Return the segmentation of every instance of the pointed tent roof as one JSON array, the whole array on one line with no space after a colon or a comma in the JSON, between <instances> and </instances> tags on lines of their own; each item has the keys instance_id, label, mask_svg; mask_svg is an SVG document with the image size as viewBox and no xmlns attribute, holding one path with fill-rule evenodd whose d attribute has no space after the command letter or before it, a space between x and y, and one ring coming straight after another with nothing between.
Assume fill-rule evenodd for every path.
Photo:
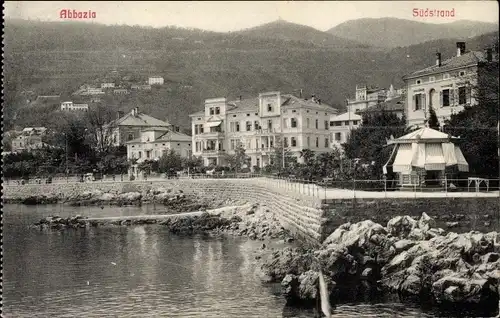
<instances>
[{"instance_id":1,"label":"pointed tent roof","mask_svg":"<svg viewBox=\"0 0 500 318\"><path fill-rule=\"evenodd\" d=\"M388 141L388 144L395 144L416 143L436 143L449 142L451 138L455 138L449 135L431 128L427 127L423 127L413 132L407 134L403 136L396 139L392 139Z\"/></svg>"}]
</instances>

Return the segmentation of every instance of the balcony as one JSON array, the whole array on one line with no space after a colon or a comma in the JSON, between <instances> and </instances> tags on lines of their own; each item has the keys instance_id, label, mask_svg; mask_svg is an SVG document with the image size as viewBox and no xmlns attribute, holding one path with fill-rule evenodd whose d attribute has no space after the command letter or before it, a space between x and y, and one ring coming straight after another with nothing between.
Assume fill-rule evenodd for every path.
<instances>
[{"instance_id":1,"label":"balcony","mask_svg":"<svg viewBox=\"0 0 500 318\"><path fill-rule=\"evenodd\" d=\"M221 155L225 154L227 152L224 150L206 149L203 149L202 152L203 155L210 155L214 156Z\"/></svg>"},{"instance_id":2,"label":"balcony","mask_svg":"<svg viewBox=\"0 0 500 318\"><path fill-rule=\"evenodd\" d=\"M275 128L271 128L273 129L261 129L255 130L255 134L258 135L264 135L277 134L280 132Z\"/></svg>"},{"instance_id":3,"label":"balcony","mask_svg":"<svg viewBox=\"0 0 500 318\"><path fill-rule=\"evenodd\" d=\"M197 136L205 138L224 138L225 136L225 132L215 131L211 132L204 132L200 134L196 135Z\"/></svg>"}]
</instances>

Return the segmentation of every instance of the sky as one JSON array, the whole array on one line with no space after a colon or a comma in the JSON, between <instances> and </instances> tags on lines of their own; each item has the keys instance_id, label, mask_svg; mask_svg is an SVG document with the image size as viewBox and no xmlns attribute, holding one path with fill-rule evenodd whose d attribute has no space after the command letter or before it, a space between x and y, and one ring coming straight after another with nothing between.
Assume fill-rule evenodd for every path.
<instances>
[{"instance_id":1,"label":"sky","mask_svg":"<svg viewBox=\"0 0 500 318\"><path fill-rule=\"evenodd\" d=\"M95 12L96 19L79 20L86 22L113 25L137 25L157 27L172 26L201 29L222 32L234 31L252 27L280 19L295 23L306 25L325 31L345 21L362 18L392 17L423 22L442 23L464 20L473 20L498 23L499 8L497 1L332 1L318 1L304 2L300 1L250 2L243 1L223 2L211 1L189 2L176 1L168 2L142 1L45 1L41 2L19 1L6 1L4 12L6 18L18 18L45 21L67 21L60 18L60 10L64 9ZM413 9L428 9L435 10L454 10L454 17L414 17Z\"/></svg>"}]
</instances>

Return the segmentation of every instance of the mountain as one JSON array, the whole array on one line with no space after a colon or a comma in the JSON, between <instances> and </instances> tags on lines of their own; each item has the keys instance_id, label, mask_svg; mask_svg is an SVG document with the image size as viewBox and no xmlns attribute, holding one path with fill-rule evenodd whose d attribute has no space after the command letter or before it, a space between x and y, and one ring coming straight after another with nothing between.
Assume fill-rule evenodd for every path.
<instances>
[{"instance_id":1,"label":"mountain","mask_svg":"<svg viewBox=\"0 0 500 318\"><path fill-rule=\"evenodd\" d=\"M320 31L314 28L307 26L293 23L282 20L278 20L273 22L236 32L234 33L252 37L270 39L277 39L287 41L294 41L310 43L316 46L344 48L363 47L368 47L368 45L363 45L354 39L349 40L345 38L336 36L326 32Z\"/></svg>"},{"instance_id":2,"label":"mountain","mask_svg":"<svg viewBox=\"0 0 500 318\"><path fill-rule=\"evenodd\" d=\"M475 21L463 20L449 23L437 24L427 23L395 18L362 18L364 19L351 20L338 25L327 31L327 33L340 37L357 41L364 44L389 48L408 46L434 40L449 38L465 39L486 33L498 31L498 23L490 23Z\"/></svg>"},{"instance_id":3,"label":"mountain","mask_svg":"<svg viewBox=\"0 0 500 318\"><path fill-rule=\"evenodd\" d=\"M33 91L34 95L61 94L64 99L71 99L71 93L84 83L98 83L105 78L131 76L143 81L152 75L162 75L166 84L149 92L135 93L125 96L106 96L102 103L111 110L128 112L135 107L159 119L167 118L171 122L186 128L190 126L189 114L203 109L203 99L219 97L234 99L241 95L245 98L257 96L259 92L277 90L298 95L301 88L307 97L314 93L327 104L341 108L346 97L353 95L356 84L364 83L388 88L392 83L398 89L402 84L401 77L410 72L433 64L436 50L441 50L444 59L455 51L455 39L429 42L409 47L386 50L368 48L324 46L296 38L289 41L279 37L267 38L243 33L220 33L174 28L159 29L123 26L108 26L79 23L47 23L17 22L13 25L8 20L5 27L4 68L4 123L8 129L15 123L21 126L39 125L50 125L57 117L51 112L52 106L27 103L26 91ZM467 40L467 49L481 49L495 41L497 33Z\"/></svg>"}]
</instances>

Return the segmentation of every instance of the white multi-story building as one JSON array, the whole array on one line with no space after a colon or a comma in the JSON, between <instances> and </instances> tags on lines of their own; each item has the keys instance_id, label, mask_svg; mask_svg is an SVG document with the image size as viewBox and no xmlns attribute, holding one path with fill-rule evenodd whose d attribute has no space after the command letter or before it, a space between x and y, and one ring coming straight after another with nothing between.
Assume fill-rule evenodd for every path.
<instances>
[{"instance_id":1,"label":"white multi-story building","mask_svg":"<svg viewBox=\"0 0 500 318\"><path fill-rule=\"evenodd\" d=\"M355 113L359 111L378 104L382 102L386 99L387 95L387 91L385 89L375 88L369 88L365 85L356 85L355 98L346 100L348 112Z\"/></svg>"},{"instance_id":2,"label":"white multi-story building","mask_svg":"<svg viewBox=\"0 0 500 318\"><path fill-rule=\"evenodd\" d=\"M43 127L27 127L22 130L19 135L12 139L11 146L12 152L31 151L37 149L43 148L46 144L42 142L42 136L46 134L47 128Z\"/></svg>"},{"instance_id":3,"label":"white multi-story building","mask_svg":"<svg viewBox=\"0 0 500 318\"><path fill-rule=\"evenodd\" d=\"M153 76L148 78L148 84L151 85L163 85L164 83L164 78L160 76Z\"/></svg>"},{"instance_id":4,"label":"white multi-story building","mask_svg":"<svg viewBox=\"0 0 500 318\"><path fill-rule=\"evenodd\" d=\"M250 160L251 166L261 168L271 163L273 156L273 152L276 147L285 147L299 162L303 160L299 153L304 149L310 149L316 152L330 152L330 139L329 122L332 115L337 114L337 110L313 97L309 100L278 92L265 92L255 98L241 99L229 101L225 98L205 99L205 110L191 115L193 136L192 146L194 155L202 157L205 165L224 165L225 154L234 154L237 147L241 144Z\"/></svg>"},{"instance_id":5,"label":"white multi-story building","mask_svg":"<svg viewBox=\"0 0 500 318\"><path fill-rule=\"evenodd\" d=\"M173 129L172 125L168 122L150 116L139 111L139 108L133 108L130 112L124 115L120 112L117 113L117 118L109 123L103 126L105 134L104 138L111 138L111 143L115 146L122 145L129 141L140 138L142 131L156 127L157 128Z\"/></svg>"},{"instance_id":6,"label":"white multi-story building","mask_svg":"<svg viewBox=\"0 0 500 318\"><path fill-rule=\"evenodd\" d=\"M115 83L111 82L104 82L106 83L101 83L101 89L110 88L115 88Z\"/></svg>"},{"instance_id":7,"label":"white multi-story building","mask_svg":"<svg viewBox=\"0 0 500 318\"><path fill-rule=\"evenodd\" d=\"M361 124L362 120L361 116L353 112L347 112L342 114L330 117L330 125L331 139L332 141L331 146L340 148L341 145L346 142L352 130L358 128Z\"/></svg>"},{"instance_id":8,"label":"white multi-story building","mask_svg":"<svg viewBox=\"0 0 500 318\"><path fill-rule=\"evenodd\" d=\"M76 104L71 101L68 101L61 103L61 111L88 111L89 107L88 104Z\"/></svg>"},{"instance_id":9,"label":"white multi-story building","mask_svg":"<svg viewBox=\"0 0 500 318\"><path fill-rule=\"evenodd\" d=\"M147 160L158 160L168 151L172 150L179 154L181 157L190 158L192 154L192 149L191 145L192 141L192 137L187 135L166 127L152 127L141 130L139 138L126 142L127 150L127 160L136 160L136 163L129 169L129 175L138 176L140 172L136 165Z\"/></svg>"},{"instance_id":10,"label":"white multi-story building","mask_svg":"<svg viewBox=\"0 0 500 318\"><path fill-rule=\"evenodd\" d=\"M460 112L468 105L472 106L477 104L474 89L478 82L485 78L492 68L487 66L491 63L496 63L496 72L498 72L498 58L493 58L493 51L488 48L485 52L475 51L466 52L465 47L465 42L457 42L457 55L443 61L440 53L436 53L436 60L435 64L424 69L416 71L403 77L406 87L406 98L405 113L408 126L424 127L429 115L429 108L433 108L442 127L452 114Z\"/></svg>"}]
</instances>

